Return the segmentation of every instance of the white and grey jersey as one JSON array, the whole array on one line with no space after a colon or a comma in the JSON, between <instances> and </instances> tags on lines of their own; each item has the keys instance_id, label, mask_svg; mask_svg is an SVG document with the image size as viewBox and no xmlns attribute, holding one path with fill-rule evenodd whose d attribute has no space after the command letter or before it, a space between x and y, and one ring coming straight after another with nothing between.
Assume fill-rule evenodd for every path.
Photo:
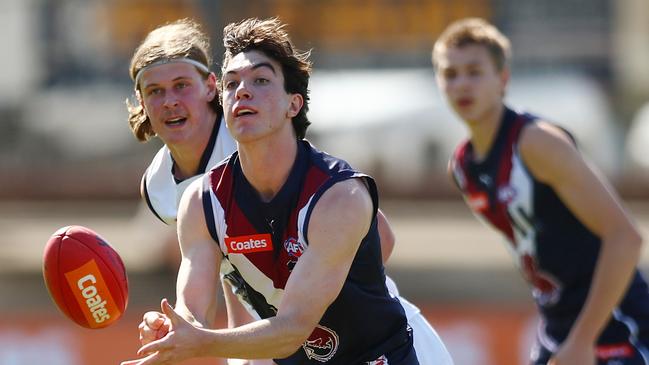
<instances>
[{"instance_id":1,"label":"white and grey jersey","mask_svg":"<svg viewBox=\"0 0 649 365\"><path fill-rule=\"evenodd\" d=\"M236 150L236 143L225 126L225 122L222 118L215 126L207 146L202 156L200 165L195 175L187 179L180 181L174 177L174 162L169 149L165 145L158 151L143 176L141 184L142 197L146 202L151 211L163 222L170 225L176 225L178 204L183 193L190 183L202 175Z\"/></svg>"}]
</instances>

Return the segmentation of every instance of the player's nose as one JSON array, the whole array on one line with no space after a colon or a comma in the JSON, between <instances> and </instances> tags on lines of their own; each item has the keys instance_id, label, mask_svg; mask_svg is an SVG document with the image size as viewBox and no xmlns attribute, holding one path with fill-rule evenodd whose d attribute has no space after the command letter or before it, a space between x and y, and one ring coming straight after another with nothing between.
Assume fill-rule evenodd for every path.
<instances>
[{"instance_id":1,"label":"player's nose","mask_svg":"<svg viewBox=\"0 0 649 365\"><path fill-rule=\"evenodd\" d=\"M249 99L253 96L252 95L246 83L242 81L237 87L236 91L235 96L237 100L242 99Z\"/></svg>"},{"instance_id":2,"label":"player's nose","mask_svg":"<svg viewBox=\"0 0 649 365\"><path fill-rule=\"evenodd\" d=\"M163 106L166 107L174 107L178 105L178 98L172 93L166 93L163 102Z\"/></svg>"}]
</instances>

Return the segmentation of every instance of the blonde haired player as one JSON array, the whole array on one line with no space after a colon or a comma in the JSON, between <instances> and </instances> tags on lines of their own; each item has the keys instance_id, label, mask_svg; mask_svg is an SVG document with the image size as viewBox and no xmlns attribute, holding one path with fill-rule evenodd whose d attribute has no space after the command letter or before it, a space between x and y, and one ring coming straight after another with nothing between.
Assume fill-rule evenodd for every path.
<instances>
[{"instance_id":1,"label":"blonde haired player","mask_svg":"<svg viewBox=\"0 0 649 365\"><path fill-rule=\"evenodd\" d=\"M158 28L151 32L134 53L129 73L134 81L138 104L129 106L129 121L134 134L142 142L155 136L159 137L165 144L156 155L143 176L141 188L143 198L153 213L166 224L175 225L179 200L187 186L236 150L236 144L226 128L218 98L214 72L210 72L209 41L196 23L188 20L181 20ZM414 305L400 298L409 322L415 333L415 347L418 351L421 364L452 364L450 357L439 337ZM253 320L237 302L227 282L232 268L223 264L221 272L223 279L229 326L233 327ZM169 328L154 314L148 312L141 327L141 334L143 345L164 335ZM387 261L394 244L394 236L383 214L379 211L378 216L383 258ZM398 289L391 279L385 278L390 292L398 297ZM253 360L254 364L272 363L268 360ZM230 359L229 363L248 363L243 360Z\"/></svg>"},{"instance_id":2,"label":"blonde haired player","mask_svg":"<svg viewBox=\"0 0 649 365\"><path fill-rule=\"evenodd\" d=\"M636 268L642 241L634 222L609 184L580 154L572 137L568 132L536 116L511 109L503 101L509 78L510 42L500 31L484 20L472 18L458 21L448 26L436 42L432 56L438 84L449 104L468 127L471 136L458 146L449 164L449 172L475 215L504 235L508 248L532 290L541 318L537 334L537 343L531 354L531 363L537 365L630 365L649 364L649 292L645 281Z\"/></svg>"}]
</instances>

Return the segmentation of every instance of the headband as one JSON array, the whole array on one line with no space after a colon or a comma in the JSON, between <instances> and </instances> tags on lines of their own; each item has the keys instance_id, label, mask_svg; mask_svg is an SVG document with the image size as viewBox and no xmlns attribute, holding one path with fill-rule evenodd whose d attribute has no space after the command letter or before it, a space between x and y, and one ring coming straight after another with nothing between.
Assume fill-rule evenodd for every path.
<instances>
[{"instance_id":1,"label":"headband","mask_svg":"<svg viewBox=\"0 0 649 365\"><path fill-rule=\"evenodd\" d=\"M150 68L157 66L166 64L179 63L187 63L191 64L201 71L205 73L209 73L210 71L208 67L202 63L193 59L188 58L184 57L185 58L164 58L140 68L136 74L134 80L135 87L137 90L139 83L140 79L144 71Z\"/></svg>"}]
</instances>

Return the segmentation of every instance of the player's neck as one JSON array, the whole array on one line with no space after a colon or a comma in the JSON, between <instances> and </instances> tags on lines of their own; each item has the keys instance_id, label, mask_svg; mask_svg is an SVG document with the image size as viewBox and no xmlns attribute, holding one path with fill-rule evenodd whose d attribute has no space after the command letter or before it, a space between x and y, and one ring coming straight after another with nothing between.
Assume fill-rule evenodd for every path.
<instances>
[{"instance_id":1,"label":"player's neck","mask_svg":"<svg viewBox=\"0 0 649 365\"><path fill-rule=\"evenodd\" d=\"M298 145L297 141L294 137L289 140L285 138L277 138L273 140L266 139L256 143L239 144L239 154L242 170L248 182L252 185L259 195L262 201L269 202L279 192L287 180L296 159Z\"/></svg>"},{"instance_id":2,"label":"player's neck","mask_svg":"<svg viewBox=\"0 0 649 365\"><path fill-rule=\"evenodd\" d=\"M473 146L474 155L475 159L479 161L485 159L491 149L502 121L505 110L504 104L499 104L498 106L485 112L478 122L467 123L471 133L471 142Z\"/></svg>"},{"instance_id":3,"label":"player's neck","mask_svg":"<svg viewBox=\"0 0 649 365\"><path fill-rule=\"evenodd\" d=\"M185 153L175 154L171 153L174 158L174 177L179 180L184 180L193 176L197 174L197 173L202 155L194 156L192 151L188 151L191 153L183 154Z\"/></svg>"}]
</instances>

